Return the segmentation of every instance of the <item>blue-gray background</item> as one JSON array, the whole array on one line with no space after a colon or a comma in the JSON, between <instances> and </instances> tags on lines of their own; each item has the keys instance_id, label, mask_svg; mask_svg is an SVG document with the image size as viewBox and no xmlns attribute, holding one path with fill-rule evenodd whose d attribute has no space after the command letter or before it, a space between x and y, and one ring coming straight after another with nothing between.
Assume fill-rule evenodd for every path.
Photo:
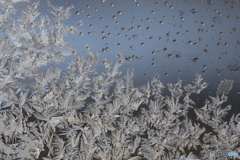
<instances>
[{"instance_id":1,"label":"blue-gray background","mask_svg":"<svg viewBox=\"0 0 240 160\"><path fill-rule=\"evenodd\" d=\"M229 94L229 103L233 105L233 112L239 112L240 108L240 85L239 78L240 70L230 71L233 67L240 69L240 1L236 0L232 1L214 0L198 0L194 1L186 0L170 0L168 1L154 0L70 0L66 1L58 0L49 1L55 6L69 7L73 4L72 15L65 23L68 25L77 25L80 20L83 24L80 28L83 34L69 35L67 39L83 56L87 55L85 47L88 43L92 52L100 52L100 59L106 58L114 62L117 60L116 55L119 51L125 58L131 56L143 57L143 59L129 61L125 62L121 69L125 74L127 68L134 68L135 73L134 82L135 86L139 86L147 83L154 75L158 73L162 82L166 85L168 83L176 83L178 79L183 80L183 84L191 83L195 77L195 73L200 73L204 79L209 85L196 99L198 105L202 105L206 97L215 95L217 87L221 80L226 79L234 80L233 88ZM42 15L47 15L51 18L46 2L44 0L40 2L39 10ZM17 3L16 7L19 13L30 3ZM60 65L63 70L69 61L75 57L71 56L66 58L66 63ZM102 71L103 67L98 67L98 72Z\"/></svg>"}]
</instances>

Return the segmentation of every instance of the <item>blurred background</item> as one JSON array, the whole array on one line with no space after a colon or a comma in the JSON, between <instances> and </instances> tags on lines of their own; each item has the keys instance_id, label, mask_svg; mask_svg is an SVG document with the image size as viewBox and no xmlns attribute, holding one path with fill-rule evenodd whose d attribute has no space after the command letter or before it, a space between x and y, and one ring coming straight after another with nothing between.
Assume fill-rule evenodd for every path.
<instances>
[{"instance_id":1,"label":"blurred background","mask_svg":"<svg viewBox=\"0 0 240 160\"><path fill-rule=\"evenodd\" d=\"M75 26L81 23L79 34L74 35L70 35L66 38L77 51L77 52L87 57L86 44L90 47L89 51L94 52L100 52L99 56L100 60L106 58L114 62L117 60L116 54L120 52L126 61L120 68L124 75L127 69L134 69L135 76L134 81L135 86L143 85L150 81L155 74L159 74L161 80L165 86L169 83L176 83L179 79L183 80L183 85L191 83L195 78L195 73L200 73L208 86L205 90L195 97L191 97L196 101L198 106L202 107L206 98L216 95L217 87L221 80L226 79L234 80L233 87L229 94L228 104L232 104L233 113L240 112L240 11L240 0L227 1L211 0L171 0L167 1L153 0L66 0L50 0L52 5L65 8L73 5L72 15L65 23L70 26L71 24ZM42 0L38 9L42 15L47 15L51 18L54 18L49 12L46 1ZM23 9L35 1L31 0L31 3L16 3L17 12L15 16L18 17ZM66 56L66 62L59 65L64 71L68 64L75 56ZM97 71L102 72L104 68L99 60ZM168 94L167 88L165 93ZM49 67L52 63L45 67Z\"/></svg>"}]
</instances>

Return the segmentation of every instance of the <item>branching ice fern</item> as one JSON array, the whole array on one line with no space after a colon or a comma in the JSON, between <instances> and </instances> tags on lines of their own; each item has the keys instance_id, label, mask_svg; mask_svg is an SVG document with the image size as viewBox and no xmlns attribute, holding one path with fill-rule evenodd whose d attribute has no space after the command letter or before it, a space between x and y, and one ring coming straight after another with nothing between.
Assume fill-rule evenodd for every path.
<instances>
[{"instance_id":1,"label":"branching ice fern","mask_svg":"<svg viewBox=\"0 0 240 160\"><path fill-rule=\"evenodd\" d=\"M39 2L29 5L17 21L10 16L15 12L14 4L22 0L1 1L0 6L2 13L0 17L0 29L2 38L0 40L0 103L1 107L0 116L0 158L5 159L106 159L179 159L192 158L209 159L211 151L236 151L239 147L240 125L239 114L234 115L228 123L223 120L232 107L228 103L227 96L233 85L233 80L222 80L217 89L216 96L209 97L203 106L199 108L191 97L194 94L200 94L207 86L200 74L196 74L195 82L182 86L181 80L174 84L166 84L171 95L164 95L163 89L165 88L158 75L145 85L138 87L133 84L134 71L128 71L123 77L119 69L124 61L119 53L117 55L118 61L114 64L106 59L102 61L106 71L99 73L95 72L98 60L98 53L92 53L86 45L88 56L84 57L78 54L75 60L70 62L66 71L53 67L42 71L38 69L51 61L59 62L63 61L63 56L76 54L75 50L64 38L70 33L78 33L78 27L64 25L64 20L70 17L72 7L67 8L54 6L48 1L48 5L51 9L50 13L54 14L54 20L46 16L42 16L38 10ZM195 110L196 119L189 119L190 110ZM31 80L34 82L27 84L24 79Z\"/></svg>"}]
</instances>

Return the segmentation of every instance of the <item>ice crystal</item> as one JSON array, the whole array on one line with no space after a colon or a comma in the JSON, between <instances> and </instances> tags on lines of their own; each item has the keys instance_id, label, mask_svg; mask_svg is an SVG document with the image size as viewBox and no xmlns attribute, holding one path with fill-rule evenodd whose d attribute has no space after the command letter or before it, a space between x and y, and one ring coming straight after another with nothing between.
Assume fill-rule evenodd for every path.
<instances>
[{"instance_id":1,"label":"ice crystal","mask_svg":"<svg viewBox=\"0 0 240 160\"><path fill-rule=\"evenodd\" d=\"M217 93L218 95L222 93L223 94L228 94L231 89L232 89L233 81L229 80L225 80L227 79L223 80L222 80L217 89L216 95Z\"/></svg>"},{"instance_id":2,"label":"ice crystal","mask_svg":"<svg viewBox=\"0 0 240 160\"><path fill-rule=\"evenodd\" d=\"M98 54L87 51L89 55L85 57L80 55L68 65L67 72L56 67L52 67L40 72L39 68L51 61L59 62L63 60L63 56L69 55L76 50L65 41L65 36L69 33L77 33L78 28L66 26L61 22L70 17L70 8L56 7L47 2L55 19L40 15L37 9L40 2L29 5L16 22L11 16L14 11L13 3L22 2L26 0L0 0L0 7L3 12L0 19L1 32L5 35L0 41L1 46L0 65L0 159L60 159L103 159L107 160L118 159L138 160L143 159L211 159L212 152L224 152L239 151L240 143L240 114L233 115L229 122L223 121L232 105L225 105L228 99L227 95L232 87L234 81L228 80L221 81L217 89L216 96L210 96L202 107L197 107L197 103L190 97L194 94L200 94L208 85L198 73L193 84L182 85L182 79L175 84L171 83L167 85L170 95L163 95L164 86L157 74L152 80L145 85L136 88L133 83L134 71L128 71L126 75L118 77L121 73L118 69L124 61L120 53L117 54L118 61L114 65L105 59L103 63L106 72L95 73L95 67L98 61ZM189 113L196 113L196 120L189 118ZM25 83L24 79L32 80L34 83Z\"/></svg>"}]
</instances>

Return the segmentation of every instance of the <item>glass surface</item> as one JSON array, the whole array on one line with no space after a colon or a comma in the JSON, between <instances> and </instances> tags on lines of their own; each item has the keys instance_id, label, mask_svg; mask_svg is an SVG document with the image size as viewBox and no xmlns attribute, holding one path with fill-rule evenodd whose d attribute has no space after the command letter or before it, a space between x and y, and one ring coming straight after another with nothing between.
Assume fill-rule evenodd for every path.
<instances>
[{"instance_id":1,"label":"glass surface","mask_svg":"<svg viewBox=\"0 0 240 160\"><path fill-rule=\"evenodd\" d=\"M217 159L226 157L239 158L240 112L239 108L240 100L240 29L240 1L199 0L194 1L186 0L182 1L132 0L127 1L121 0L72 0L64 1L60 0L42 1L37 2L30 0L0 0L0 100L1 104L0 115L0 159L130 159Z\"/></svg>"}]
</instances>

